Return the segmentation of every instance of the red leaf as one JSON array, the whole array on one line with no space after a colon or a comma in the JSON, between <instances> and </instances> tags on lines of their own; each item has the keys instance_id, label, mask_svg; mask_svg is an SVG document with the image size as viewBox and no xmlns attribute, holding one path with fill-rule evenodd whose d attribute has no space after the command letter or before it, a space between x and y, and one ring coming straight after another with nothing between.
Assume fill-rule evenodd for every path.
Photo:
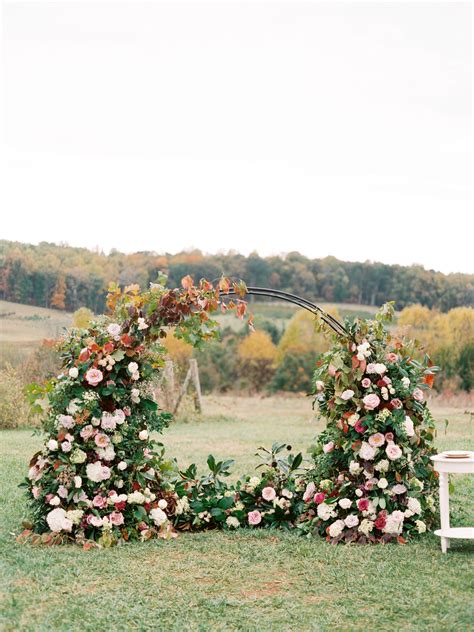
<instances>
[{"instance_id":1,"label":"red leaf","mask_svg":"<svg viewBox=\"0 0 474 632\"><path fill-rule=\"evenodd\" d=\"M189 275L186 276L181 279L181 284L184 289L189 289L193 287L194 283L194 282L191 276Z\"/></svg>"},{"instance_id":2,"label":"red leaf","mask_svg":"<svg viewBox=\"0 0 474 632\"><path fill-rule=\"evenodd\" d=\"M423 382L429 386L429 388L432 388L434 383L435 375L433 374L428 374L424 376Z\"/></svg>"},{"instance_id":3,"label":"red leaf","mask_svg":"<svg viewBox=\"0 0 474 632\"><path fill-rule=\"evenodd\" d=\"M238 317L239 318L243 318L246 312L247 306L245 302L240 301L237 306L236 313Z\"/></svg>"},{"instance_id":4,"label":"red leaf","mask_svg":"<svg viewBox=\"0 0 474 632\"><path fill-rule=\"evenodd\" d=\"M353 356L352 357L352 368L355 369L360 365L360 362L356 355L355 355Z\"/></svg>"}]
</instances>

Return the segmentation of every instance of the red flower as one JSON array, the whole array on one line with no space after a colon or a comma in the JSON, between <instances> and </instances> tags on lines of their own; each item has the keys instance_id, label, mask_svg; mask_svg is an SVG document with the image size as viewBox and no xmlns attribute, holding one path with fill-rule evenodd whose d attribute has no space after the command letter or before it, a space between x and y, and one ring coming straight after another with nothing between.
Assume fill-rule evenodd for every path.
<instances>
[{"instance_id":1,"label":"red flower","mask_svg":"<svg viewBox=\"0 0 474 632\"><path fill-rule=\"evenodd\" d=\"M318 492L320 493L316 493L314 497L314 501L316 504L320 504L324 502L326 496L325 495L323 492Z\"/></svg>"},{"instance_id":2,"label":"red flower","mask_svg":"<svg viewBox=\"0 0 474 632\"><path fill-rule=\"evenodd\" d=\"M80 363L81 362L85 362L90 358L91 354L89 350L90 349L85 348L83 349L82 349L78 359Z\"/></svg>"},{"instance_id":3,"label":"red flower","mask_svg":"<svg viewBox=\"0 0 474 632\"><path fill-rule=\"evenodd\" d=\"M133 491L139 491L140 489L140 484L138 482L134 482L132 486Z\"/></svg>"},{"instance_id":4,"label":"red flower","mask_svg":"<svg viewBox=\"0 0 474 632\"><path fill-rule=\"evenodd\" d=\"M114 349L114 345L113 342L108 341L104 346L103 349L106 354L110 354Z\"/></svg>"},{"instance_id":5,"label":"red flower","mask_svg":"<svg viewBox=\"0 0 474 632\"><path fill-rule=\"evenodd\" d=\"M115 509L119 511L120 511L124 510L126 506L126 502L125 501L121 501L116 503L115 504Z\"/></svg>"},{"instance_id":6,"label":"red flower","mask_svg":"<svg viewBox=\"0 0 474 632\"><path fill-rule=\"evenodd\" d=\"M367 511L369 507L369 499L365 498L362 498L357 501L357 504L359 511Z\"/></svg>"},{"instance_id":7,"label":"red flower","mask_svg":"<svg viewBox=\"0 0 474 632\"><path fill-rule=\"evenodd\" d=\"M365 427L360 419L355 423L354 428L358 433L364 433L366 428Z\"/></svg>"},{"instance_id":8,"label":"red flower","mask_svg":"<svg viewBox=\"0 0 474 632\"><path fill-rule=\"evenodd\" d=\"M392 442L394 441L394 437L393 433L389 432L385 434L385 440L388 442Z\"/></svg>"},{"instance_id":9,"label":"red flower","mask_svg":"<svg viewBox=\"0 0 474 632\"><path fill-rule=\"evenodd\" d=\"M151 508L151 503L147 502L149 503L144 503L144 507L147 512L149 512Z\"/></svg>"},{"instance_id":10,"label":"red flower","mask_svg":"<svg viewBox=\"0 0 474 632\"><path fill-rule=\"evenodd\" d=\"M376 528L380 530L381 530L385 527L386 523L386 513L387 512L384 511L380 512L377 518L374 523Z\"/></svg>"},{"instance_id":11,"label":"red flower","mask_svg":"<svg viewBox=\"0 0 474 632\"><path fill-rule=\"evenodd\" d=\"M123 334L120 339L123 345L127 347L131 346L133 342L133 338L127 334Z\"/></svg>"},{"instance_id":12,"label":"red flower","mask_svg":"<svg viewBox=\"0 0 474 632\"><path fill-rule=\"evenodd\" d=\"M394 398L390 403L391 407L395 409L401 409L403 406L402 401L398 398Z\"/></svg>"}]
</instances>

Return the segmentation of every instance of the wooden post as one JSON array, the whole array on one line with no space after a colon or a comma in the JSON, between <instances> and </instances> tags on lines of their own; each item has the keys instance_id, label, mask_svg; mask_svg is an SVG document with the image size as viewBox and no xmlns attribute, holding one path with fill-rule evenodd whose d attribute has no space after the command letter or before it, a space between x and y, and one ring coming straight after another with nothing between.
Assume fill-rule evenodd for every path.
<instances>
[{"instance_id":1,"label":"wooden post","mask_svg":"<svg viewBox=\"0 0 474 632\"><path fill-rule=\"evenodd\" d=\"M196 411L202 413L202 399L200 382L199 375L197 360L195 359L190 359L190 369L192 373L192 379L194 384L195 390L195 394L194 398Z\"/></svg>"},{"instance_id":2,"label":"wooden post","mask_svg":"<svg viewBox=\"0 0 474 632\"><path fill-rule=\"evenodd\" d=\"M182 386L180 390L173 409L173 415L175 415L184 396L189 386L191 381L195 390L194 401L197 412L202 413L202 398L197 359L190 359L189 364L189 368Z\"/></svg>"}]
</instances>

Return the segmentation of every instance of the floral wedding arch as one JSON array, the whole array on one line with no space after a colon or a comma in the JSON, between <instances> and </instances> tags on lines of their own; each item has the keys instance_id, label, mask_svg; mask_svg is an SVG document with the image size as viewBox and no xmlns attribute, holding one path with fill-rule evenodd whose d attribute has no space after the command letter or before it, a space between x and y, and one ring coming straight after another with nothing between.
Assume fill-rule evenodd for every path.
<instances>
[{"instance_id":1,"label":"floral wedding arch","mask_svg":"<svg viewBox=\"0 0 474 632\"><path fill-rule=\"evenodd\" d=\"M71 329L60 343L63 373L45 386L33 386L30 393L37 410L43 412L44 446L32 459L25 485L30 499L32 519L18 540L51 545L71 541L86 546L109 546L133 540L174 537L181 530L218 528L261 527L295 529L307 535L319 534L331 542L403 542L428 528L434 517L434 473L428 457L433 453L434 423L425 402L425 390L431 386L436 369L411 341L394 338L383 324L393 316L392 304L386 304L373 320L357 320L343 324L302 298L292 297L292 301L313 312L319 327L333 337L333 347L320 358L314 374L314 402L321 416L326 419L326 429L319 435L310 462L304 465L302 454L292 455L285 444L274 444L270 450L261 449L262 465L259 476L246 476L231 486L226 480L232 460L217 462L213 456L208 457L209 473L200 477L194 464L181 472L150 433L163 431L172 415L159 410L152 393L152 380L163 366L164 348L159 344L172 326L175 335L196 346L217 335L218 327L211 314L232 309L243 319L246 312L245 296L249 291L243 282L233 283L224 277L215 285L203 279L196 287L190 277L183 278L181 289L167 289L164 278L142 293L136 284L122 290L114 284L110 289L107 305L112 316L102 316L87 329ZM252 293L275 296L284 293L254 287Z\"/></svg>"}]
</instances>

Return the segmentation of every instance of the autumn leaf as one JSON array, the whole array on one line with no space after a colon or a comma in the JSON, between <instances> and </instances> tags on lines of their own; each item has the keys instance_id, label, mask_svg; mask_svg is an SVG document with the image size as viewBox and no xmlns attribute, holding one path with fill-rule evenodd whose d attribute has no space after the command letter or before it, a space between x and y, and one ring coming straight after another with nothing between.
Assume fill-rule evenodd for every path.
<instances>
[{"instance_id":1,"label":"autumn leaf","mask_svg":"<svg viewBox=\"0 0 474 632\"><path fill-rule=\"evenodd\" d=\"M254 315L252 314L250 314L248 320L248 324L250 331L254 332L255 331L254 322Z\"/></svg>"},{"instance_id":2,"label":"autumn leaf","mask_svg":"<svg viewBox=\"0 0 474 632\"><path fill-rule=\"evenodd\" d=\"M432 372L432 374L428 374L424 376L423 381L423 382L429 386L429 388L432 388L434 383L435 376Z\"/></svg>"},{"instance_id":3,"label":"autumn leaf","mask_svg":"<svg viewBox=\"0 0 474 632\"><path fill-rule=\"evenodd\" d=\"M194 286L194 282L191 276L189 275L187 275L181 279L181 284L184 289L189 289L193 287Z\"/></svg>"},{"instance_id":4,"label":"autumn leaf","mask_svg":"<svg viewBox=\"0 0 474 632\"><path fill-rule=\"evenodd\" d=\"M226 277L222 276L219 282L218 286L220 291L226 293L228 293L231 285L229 279Z\"/></svg>"},{"instance_id":5,"label":"autumn leaf","mask_svg":"<svg viewBox=\"0 0 474 632\"><path fill-rule=\"evenodd\" d=\"M247 305L244 301L240 301L237 305L236 312L238 318L243 319L247 309Z\"/></svg>"}]
</instances>

